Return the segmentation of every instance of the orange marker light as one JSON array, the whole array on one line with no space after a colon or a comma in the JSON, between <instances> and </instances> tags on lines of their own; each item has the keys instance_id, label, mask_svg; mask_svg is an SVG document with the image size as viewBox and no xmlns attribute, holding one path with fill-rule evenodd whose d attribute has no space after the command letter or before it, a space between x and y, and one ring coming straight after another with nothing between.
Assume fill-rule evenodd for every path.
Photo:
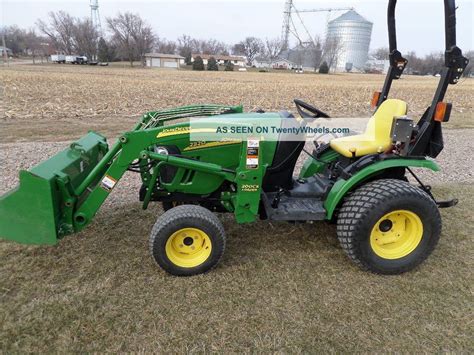
<instances>
[{"instance_id":1,"label":"orange marker light","mask_svg":"<svg viewBox=\"0 0 474 355\"><path fill-rule=\"evenodd\" d=\"M371 103L371 108L374 109L376 108L380 98L381 92L374 92Z\"/></svg>"},{"instance_id":2,"label":"orange marker light","mask_svg":"<svg viewBox=\"0 0 474 355\"><path fill-rule=\"evenodd\" d=\"M438 122L447 122L449 119L450 114L452 105L450 103L440 102L438 103L437 103L435 112L434 116L434 120Z\"/></svg>"}]
</instances>

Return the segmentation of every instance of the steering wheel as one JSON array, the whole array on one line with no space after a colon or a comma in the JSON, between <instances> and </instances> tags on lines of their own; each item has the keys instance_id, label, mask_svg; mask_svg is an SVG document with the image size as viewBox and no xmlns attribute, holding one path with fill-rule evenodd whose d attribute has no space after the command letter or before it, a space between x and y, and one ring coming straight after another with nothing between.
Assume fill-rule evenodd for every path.
<instances>
[{"instance_id":1,"label":"steering wheel","mask_svg":"<svg viewBox=\"0 0 474 355\"><path fill-rule=\"evenodd\" d=\"M309 104L299 99L294 99L294 102L298 111L298 112L304 120L312 122L314 119L319 118L330 118L330 116L324 112Z\"/></svg>"}]
</instances>

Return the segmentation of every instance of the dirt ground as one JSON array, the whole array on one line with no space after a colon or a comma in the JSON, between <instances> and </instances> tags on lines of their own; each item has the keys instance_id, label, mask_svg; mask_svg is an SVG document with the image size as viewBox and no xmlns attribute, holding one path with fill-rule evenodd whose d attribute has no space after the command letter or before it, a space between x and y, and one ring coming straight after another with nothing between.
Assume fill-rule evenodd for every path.
<instances>
[{"instance_id":1,"label":"dirt ground","mask_svg":"<svg viewBox=\"0 0 474 355\"><path fill-rule=\"evenodd\" d=\"M220 216L226 228L228 244L222 263L210 273L190 278L172 278L156 266L147 250L148 233L161 210L157 204L143 212L137 199L139 182L136 175L129 174L120 182L91 225L81 233L66 238L54 247L25 246L0 241L0 350L5 353L122 351L161 352L353 352L469 352L474 351L472 313L473 258L472 235L474 200L474 174L470 159L474 128L474 82L471 78L450 89L447 100L454 102L453 115L445 130L445 148L438 160L443 171L436 173L419 172L440 198L455 196L461 201L457 207L442 211L443 231L440 243L431 257L415 271L395 277L378 276L361 271L351 263L337 244L334 226L325 223L297 225L264 222L238 226L230 216ZM299 97L315 104L335 117L368 117L371 92L381 87L383 77L375 75L340 75L322 76L313 74L177 72L135 69L79 67L55 65L41 66L24 65L0 70L2 89L0 127L0 194L15 186L19 169L27 169L67 146L70 141L95 128L113 138L120 132L129 129L142 113L154 109L194 103L244 104L247 110L261 108L272 110L292 108L291 98ZM407 77L395 84L393 96L407 100L414 116L421 114L431 98L436 82L434 78Z\"/></svg>"}]
</instances>

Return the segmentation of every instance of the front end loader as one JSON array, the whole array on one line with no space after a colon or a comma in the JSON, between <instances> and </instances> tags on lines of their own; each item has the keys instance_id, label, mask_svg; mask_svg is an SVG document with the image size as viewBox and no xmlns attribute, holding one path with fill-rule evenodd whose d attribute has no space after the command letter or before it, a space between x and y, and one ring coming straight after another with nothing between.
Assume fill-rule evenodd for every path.
<instances>
[{"instance_id":1,"label":"front end loader","mask_svg":"<svg viewBox=\"0 0 474 355\"><path fill-rule=\"evenodd\" d=\"M53 245L67 235L81 231L91 222L100 207L126 172L141 174L142 185L138 194L144 209L152 202L161 202L165 211L157 220L151 232L149 243L151 253L161 268L174 275L193 275L207 271L216 266L223 254L225 246L225 230L214 212L232 213L237 223L250 223L260 219L296 222L321 221L337 221L337 237L343 249L354 262L364 269L383 274L398 274L412 269L425 260L437 244L441 230L439 208L454 206L457 200L437 201L429 189L414 173L413 168L439 169L434 159L443 149L441 124L449 119L452 104L442 102L449 84L456 84L468 63L456 45L455 0L445 0L446 62L434 98L423 116L416 122L407 115L407 105L404 101L387 98L393 81L401 77L407 62L397 49L395 25L396 0L389 0L388 19L390 50L390 67L382 91L375 94L373 101L374 112L363 134L331 139L328 144L317 144L311 153L305 149L305 140L291 140L283 129L276 139L263 139L253 136L213 140L196 140L192 138L196 130L207 130L237 122L243 126L253 122L300 129L320 118L330 118L327 114L315 107L300 100L294 100L300 117L296 118L288 112L259 112L244 113L242 106L195 105L146 113L132 130L121 135L110 148L104 136L91 132L62 152L28 171L20 171L20 185L0 198L0 238L28 244ZM296 162L301 154L306 154L307 158L298 176L294 177ZM407 182L410 174L418 183L418 187ZM190 124L190 119L201 124L199 129Z\"/></svg>"}]
</instances>

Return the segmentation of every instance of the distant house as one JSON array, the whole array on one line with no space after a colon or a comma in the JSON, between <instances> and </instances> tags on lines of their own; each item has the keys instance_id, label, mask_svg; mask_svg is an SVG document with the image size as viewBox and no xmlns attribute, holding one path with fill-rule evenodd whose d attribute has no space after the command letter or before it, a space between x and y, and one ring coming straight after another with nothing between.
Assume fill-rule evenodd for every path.
<instances>
[{"instance_id":1,"label":"distant house","mask_svg":"<svg viewBox=\"0 0 474 355\"><path fill-rule=\"evenodd\" d=\"M295 63L289 60L281 58L280 58L271 62L271 68L276 69L288 70L297 69L298 67L299 66Z\"/></svg>"},{"instance_id":2,"label":"distant house","mask_svg":"<svg viewBox=\"0 0 474 355\"><path fill-rule=\"evenodd\" d=\"M284 51L279 54L279 58L287 59L288 60L296 65L296 67L301 68L305 71L313 71L318 68L321 61L322 53L321 47L319 45L309 44L301 44L289 49Z\"/></svg>"},{"instance_id":3,"label":"distant house","mask_svg":"<svg viewBox=\"0 0 474 355\"><path fill-rule=\"evenodd\" d=\"M205 65L207 65L208 61L211 57L214 57L219 65L224 65L230 62L231 63L235 65L235 66L244 67L246 62L246 58L245 57L237 56L215 55L201 54L192 54L191 61L192 62L194 62L195 58L199 56L203 59L204 66Z\"/></svg>"},{"instance_id":4,"label":"distant house","mask_svg":"<svg viewBox=\"0 0 474 355\"><path fill-rule=\"evenodd\" d=\"M179 55L170 54L156 53L145 53L146 65L147 67L158 68L175 69L179 69L181 64L184 64L185 58Z\"/></svg>"},{"instance_id":5,"label":"distant house","mask_svg":"<svg viewBox=\"0 0 474 355\"><path fill-rule=\"evenodd\" d=\"M7 55L10 56L13 54L12 50L6 47L0 46L0 56L3 56L4 54L5 51Z\"/></svg>"},{"instance_id":6,"label":"distant house","mask_svg":"<svg viewBox=\"0 0 474 355\"><path fill-rule=\"evenodd\" d=\"M261 57L256 57L252 63L252 66L258 68L270 68L271 66L271 61L265 58Z\"/></svg>"},{"instance_id":7,"label":"distant house","mask_svg":"<svg viewBox=\"0 0 474 355\"><path fill-rule=\"evenodd\" d=\"M388 71L390 64L389 60L378 60L373 58L369 58L369 59L366 63L365 68L364 68L366 72L381 73L386 74Z\"/></svg>"}]
</instances>

